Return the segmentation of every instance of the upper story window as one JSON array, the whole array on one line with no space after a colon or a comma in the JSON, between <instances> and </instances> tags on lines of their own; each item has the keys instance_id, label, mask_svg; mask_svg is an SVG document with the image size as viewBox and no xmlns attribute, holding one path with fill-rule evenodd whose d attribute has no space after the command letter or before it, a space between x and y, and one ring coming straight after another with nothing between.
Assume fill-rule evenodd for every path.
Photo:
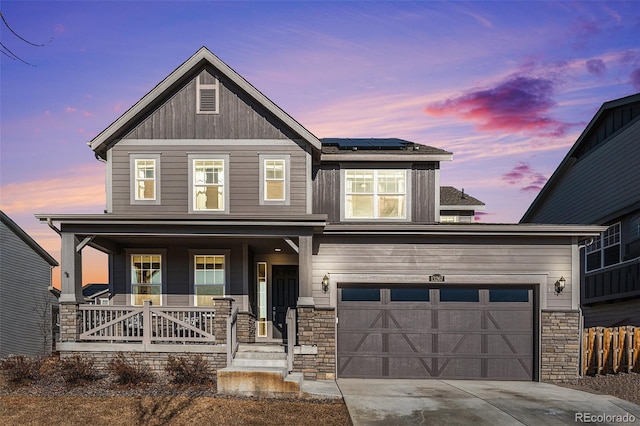
<instances>
[{"instance_id":1,"label":"upper story window","mask_svg":"<svg viewBox=\"0 0 640 426\"><path fill-rule=\"evenodd\" d=\"M619 222L611 226L598 237L591 244L586 246L586 272L616 264L621 262L621 242L620 234L621 224Z\"/></svg>"},{"instance_id":2,"label":"upper story window","mask_svg":"<svg viewBox=\"0 0 640 426\"><path fill-rule=\"evenodd\" d=\"M130 190L131 194L130 200L131 204L160 204L160 154L155 154L142 153L138 154L130 154L131 184Z\"/></svg>"},{"instance_id":3,"label":"upper story window","mask_svg":"<svg viewBox=\"0 0 640 426\"><path fill-rule=\"evenodd\" d=\"M228 212L228 189L227 185L228 177L228 172L227 168L228 160L228 155L200 154L189 155L189 162L191 165L189 173L191 185L190 194L190 212Z\"/></svg>"},{"instance_id":4,"label":"upper story window","mask_svg":"<svg viewBox=\"0 0 640 426\"><path fill-rule=\"evenodd\" d=\"M162 255L158 254L131 254L131 292L133 305L142 305L144 300L150 300L153 305L161 305L162 283Z\"/></svg>"},{"instance_id":5,"label":"upper story window","mask_svg":"<svg viewBox=\"0 0 640 426\"><path fill-rule=\"evenodd\" d=\"M200 74L196 79L196 106L198 114L217 114L219 111L219 84L217 78L205 71Z\"/></svg>"},{"instance_id":6,"label":"upper story window","mask_svg":"<svg viewBox=\"0 0 640 426\"><path fill-rule=\"evenodd\" d=\"M407 219L407 170L397 170L387 169L381 170L353 169L344 171L344 219Z\"/></svg>"},{"instance_id":7,"label":"upper story window","mask_svg":"<svg viewBox=\"0 0 640 426\"><path fill-rule=\"evenodd\" d=\"M194 255L194 294L196 306L213 306L213 297L219 297L224 296L225 288L225 255Z\"/></svg>"},{"instance_id":8,"label":"upper story window","mask_svg":"<svg viewBox=\"0 0 640 426\"><path fill-rule=\"evenodd\" d=\"M290 154L279 155L260 154L260 174L261 178L260 195L260 205L268 204L285 205L289 205L290 183Z\"/></svg>"}]
</instances>

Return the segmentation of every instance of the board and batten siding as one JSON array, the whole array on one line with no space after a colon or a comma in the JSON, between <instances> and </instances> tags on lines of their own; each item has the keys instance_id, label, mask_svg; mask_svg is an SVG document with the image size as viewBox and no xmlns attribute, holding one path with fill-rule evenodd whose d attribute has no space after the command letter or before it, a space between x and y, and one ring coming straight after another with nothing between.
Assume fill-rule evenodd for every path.
<instances>
[{"instance_id":1,"label":"board and batten siding","mask_svg":"<svg viewBox=\"0 0 640 426\"><path fill-rule=\"evenodd\" d=\"M398 284L407 283L437 286L437 283L429 283L429 275L440 274L446 276L443 285L477 284L495 284L502 285L525 284L542 285L540 299L542 309L570 310L575 302L573 292L573 265L575 257L570 239L553 239L477 237L467 237L466 242L455 238L450 238L448 242L441 238L430 236L420 237L406 237L364 236L340 237L317 237L318 251L313 258L313 295L318 306L336 306L336 283L357 283L361 281L380 284ZM564 291L558 296L554 291L554 282L562 276L567 280ZM325 274L329 275L331 281L330 292L324 293L320 285Z\"/></svg>"},{"instance_id":2,"label":"board and batten siding","mask_svg":"<svg viewBox=\"0 0 640 426\"><path fill-rule=\"evenodd\" d=\"M640 174L637 169L640 161L640 119L622 131L612 139L574 163L559 180L527 222L540 223L572 223L583 224L598 223L601 218L634 204L640 204Z\"/></svg>"},{"instance_id":3,"label":"board and batten siding","mask_svg":"<svg viewBox=\"0 0 640 426\"><path fill-rule=\"evenodd\" d=\"M43 332L41 328L45 319L39 314L46 303L50 306L56 299L48 292L48 288L51 284L51 265L46 261L2 222L0 222L0 358L4 358L11 354L20 354L32 356L37 356L48 354L51 348L51 339L49 335L46 349ZM50 312L47 320L50 322Z\"/></svg>"},{"instance_id":4,"label":"board and batten siding","mask_svg":"<svg viewBox=\"0 0 640 426\"><path fill-rule=\"evenodd\" d=\"M293 140L219 141L202 140L196 141L147 140L143 141L127 140L119 143L112 148L111 159L111 192L113 213L152 213L165 214L189 212L189 194L190 188L188 154L223 154L229 156L228 170L229 178L226 189L229 195L229 214L246 213L253 213L262 215L305 214L307 210L307 152ZM259 205L261 179L259 172L259 154L277 154L290 155L290 205ZM145 154L160 154L160 204L131 204L130 189L131 185L130 154ZM198 214L208 214L215 215L220 213L204 212Z\"/></svg>"},{"instance_id":5,"label":"board and batten siding","mask_svg":"<svg viewBox=\"0 0 640 426\"><path fill-rule=\"evenodd\" d=\"M165 100L150 113L139 120L126 134L122 139L251 139L255 138L266 139L286 139L295 137L292 132L274 118L258 103L248 96L233 83L210 67L199 72L207 77L204 81L212 80L212 75L219 77L219 112L212 114L197 114L196 80L199 74L193 75L177 89L169 95L165 96Z\"/></svg>"},{"instance_id":6,"label":"board and batten siding","mask_svg":"<svg viewBox=\"0 0 640 426\"><path fill-rule=\"evenodd\" d=\"M411 182L411 194L408 194L408 201L412 205L407 207L411 213L411 221L418 223L433 223L437 221L435 215L435 208L436 163L412 165L410 164L393 167L399 169L406 168L408 172L408 178ZM345 201L341 199L341 183L340 163L325 163L314 169L313 180L313 212L317 214L328 214L328 222L340 223L340 204ZM344 169L351 168L376 169L376 165L372 163L344 163Z\"/></svg>"}]
</instances>

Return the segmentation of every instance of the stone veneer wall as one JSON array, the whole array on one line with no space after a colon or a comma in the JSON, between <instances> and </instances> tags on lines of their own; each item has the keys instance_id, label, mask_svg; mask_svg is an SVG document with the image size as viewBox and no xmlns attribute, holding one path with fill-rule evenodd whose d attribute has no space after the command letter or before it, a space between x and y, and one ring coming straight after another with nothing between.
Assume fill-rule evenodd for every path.
<instances>
[{"instance_id":1,"label":"stone veneer wall","mask_svg":"<svg viewBox=\"0 0 640 426\"><path fill-rule=\"evenodd\" d=\"M541 362L540 381L566 382L579 377L580 343L580 313L576 311L541 311Z\"/></svg>"},{"instance_id":2,"label":"stone veneer wall","mask_svg":"<svg viewBox=\"0 0 640 426\"><path fill-rule=\"evenodd\" d=\"M237 338L239 343L254 343L255 341L256 326L255 323L256 318L254 314L250 312L238 312L237 325Z\"/></svg>"},{"instance_id":3,"label":"stone veneer wall","mask_svg":"<svg viewBox=\"0 0 640 426\"><path fill-rule=\"evenodd\" d=\"M80 331L80 312L77 304L73 303L60 303L59 307L60 323L60 333L59 337L61 342L73 342L77 341Z\"/></svg>"},{"instance_id":4,"label":"stone veneer wall","mask_svg":"<svg viewBox=\"0 0 640 426\"><path fill-rule=\"evenodd\" d=\"M316 380L322 380L335 379L335 370L336 366L335 353L335 308L298 307L297 312L298 338L298 345L300 345L302 353L298 354L294 357L294 372L302 372L306 379ZM305 353L305 348L310 346L318 349L316 354Z\"/></svg>"},{"instance_id":5,"label":"stone veneer wall","mask_svg":"<svg viewBox=\"0 0 640 426\"><path fill-rule=\"evenodd\" d=\"M94 365L98 371L110 371L109 362L119 353L123 353L131 363L138 362L143 364L150 370L157 374L165 374L165 366L169 356L190 358L196 355L200 355L207 360L211 369L216 371L226 367L226 353L204 353L176 352L126 352L104 351L93 351L89 352L79 351L64 351L59 354L61 359L71 358L75 356L79 356L86 359L94 359Z\"/></svg>"}]
</instances>

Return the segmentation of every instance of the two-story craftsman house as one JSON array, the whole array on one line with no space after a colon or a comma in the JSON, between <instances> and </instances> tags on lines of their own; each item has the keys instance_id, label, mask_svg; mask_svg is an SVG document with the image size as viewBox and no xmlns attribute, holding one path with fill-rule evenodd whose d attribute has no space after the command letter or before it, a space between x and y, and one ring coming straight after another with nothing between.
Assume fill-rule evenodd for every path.
<instances>
[{"instance_id":1,"label":"two-story craftsman house","mask_svg":"<svg viewBox=\"0 0 640 426\"><path fill-rule=\"evenodd\" d=\"M578 241L601 233L603 227L542 225L472 224L473 211L483 203L451 187L440 188L440 163L453 160L451 152L399 139L318 139L206 48L202 48L89 143L97 159L105 163L107 209L103 215L37 215L62 235L61 354L105 355L117 351L142 353L155 360L175 353L202 353L218 370L218 388L232 393L245 367L284 370L312 380L345 377L412 377L544 380L560 380L577 376L579 335ZM110 306L83 305L81 290L82 249L88 245L109 254ZM260 352L282 352L284 367L270 355L258 362Z\"/></svg>"}]
</instances>

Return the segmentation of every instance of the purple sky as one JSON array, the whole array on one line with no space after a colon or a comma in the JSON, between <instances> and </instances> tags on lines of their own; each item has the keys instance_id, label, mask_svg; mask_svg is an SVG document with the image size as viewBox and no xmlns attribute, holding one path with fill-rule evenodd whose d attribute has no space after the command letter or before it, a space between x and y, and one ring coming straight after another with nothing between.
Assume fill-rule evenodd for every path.
<instances>
[{"instance_id":1,"label":"purple sky","mask_svg":"<svg viewBox=\"0 0 640 426\"><path fill-rule=\"evenodd\" d=\"M60 237L34 219L33 213L98 213L104 210L104 165L96 160L86 144L203 45L208 48L318 137L398 137L452 151L455 161L442 164L441 184L455 186L487 203L481 222L516 222L603 102L640 92L640 2L242 2L2 1L1 12L12 30L37 47L19 39L2 23L0 38L5 47L32 66L1 54L0 207L53 255L59 259Z\"/></svg>"}]
</instances>

